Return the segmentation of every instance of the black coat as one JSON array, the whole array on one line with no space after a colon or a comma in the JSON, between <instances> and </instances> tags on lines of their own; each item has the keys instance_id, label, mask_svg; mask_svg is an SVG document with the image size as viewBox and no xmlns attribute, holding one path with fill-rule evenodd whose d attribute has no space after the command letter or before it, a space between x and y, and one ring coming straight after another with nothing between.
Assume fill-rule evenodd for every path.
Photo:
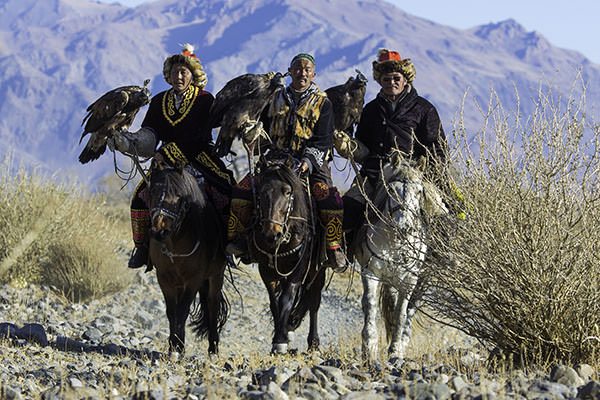
<instances>
[{"instance_id":1,"label":"black coat","mask_svg":"<svg viewBox=\"0 0 600 400\"><path fill-rule=\"evenodd\" d=\"M379 160L386 157L392 148L397 148L410 155L411 159L418 160L420 156L427 155L428 150L441 161L445 158L443 149L446 139L438 113L434 106L426 99L418 95L413 86L410 91L403 93L404 97L400 99L394 111L391 104L381 93L364 107L359 124L356 131L356 138L366 145L370 151L370 155L364 164L366 169L379 168Z\"/></svg>"},{"instance_id":2,"label":"black coat","mask_svg":"<svg viewBox=\"0 0 600 400\"><path fill-rule=\"evenodd\" d=\"M209 124L209 110L214 100L212 94L199 88L197 96L193 100L189 108L181 111L176 109L174 116L168 116L166 112L165 97L169 95L170 90L159 93L152 98L150 105L141 126L150 128L155 132L157 139L165 144L171 142L175 142L182 152L183 151L188 159L193 159L202 151L207 151L211 150L210 145L212 141L212 130Z\"/></svg>"}]
</instances>

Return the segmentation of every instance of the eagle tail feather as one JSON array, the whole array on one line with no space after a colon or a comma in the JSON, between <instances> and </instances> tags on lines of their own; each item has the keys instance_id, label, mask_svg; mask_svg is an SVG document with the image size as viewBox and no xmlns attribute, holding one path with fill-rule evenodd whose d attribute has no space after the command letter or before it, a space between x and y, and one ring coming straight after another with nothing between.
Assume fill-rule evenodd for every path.
<instances>
[{"instance_id":1,"label":"eagle tail feather","mask_svg":"<svg viewBox=\"0 0 600 400\"><path fill-rule=\"evenodd\" d=\"M90 147L86 145L86 146L83 150L79 156L79 160L81 164L85 164L91 161L93 161L99 158L104 152L106 148L106 144L102 145L99 149L95 151Z\"/></svg>"}]
</instances>

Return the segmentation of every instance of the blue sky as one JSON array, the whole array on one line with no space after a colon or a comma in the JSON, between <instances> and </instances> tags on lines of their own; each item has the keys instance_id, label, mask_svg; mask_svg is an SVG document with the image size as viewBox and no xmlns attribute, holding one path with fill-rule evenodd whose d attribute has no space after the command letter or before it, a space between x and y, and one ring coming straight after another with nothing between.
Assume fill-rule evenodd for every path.
<instances>
[{"instance_id":1,"label":"blue sky","mask_svg":"<svg viewBox=\"0 0 600 400\"><path fill-rule=\"evenodd\" d=\"M600 36L600 0L503 0L499 1L477 0L409 0L387 0L408 13L439 23L459 28L467 28L492 22L498 22L512 17L529 31L535 30L543 35L555 46L577 50L582 53L595 63L600 63L600 46L597 41ZM123 5L133 6L153 0L118 0ZM99 0L108 3L116 2L116 0Z\"/></svg>"}]
</instances>

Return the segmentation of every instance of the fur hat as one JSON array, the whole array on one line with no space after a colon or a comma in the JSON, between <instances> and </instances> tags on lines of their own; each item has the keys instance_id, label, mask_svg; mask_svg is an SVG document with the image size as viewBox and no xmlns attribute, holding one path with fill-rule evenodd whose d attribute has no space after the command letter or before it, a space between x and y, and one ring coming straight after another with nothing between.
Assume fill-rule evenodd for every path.
<instances>
[{"instance_id":1,"label":"fur hat","mask_svg":"<svg viewBox=\"0 0 600 400\"><path fill-rule=\"evenodd\" d=\"M402 59L398 52L383 48L378 50L377 61L373 61L373 76L376 81L380 82L381 75L392 72L400 72L406 79L408 83L412 83L414 79L416 71L410 59Z\"/></svg>"},{"instance_id":2,"label":"fur hat","mask_svg":"<svg viewBox=\"0 0 600 400\"><path fill-rule=\"evenodd\" d=\"M172 55L166 58L163 68L163 76L167 83L172 84L169 80L171 69L174 65L179 64L185 65L192 73L193 76L192 85L196 86L202 89L206 86L207 81L207 77L204 71L201 63L197 56L194 53L194 48L191 44L185 43L181 53Z\"/></svg>"}]
</instances>

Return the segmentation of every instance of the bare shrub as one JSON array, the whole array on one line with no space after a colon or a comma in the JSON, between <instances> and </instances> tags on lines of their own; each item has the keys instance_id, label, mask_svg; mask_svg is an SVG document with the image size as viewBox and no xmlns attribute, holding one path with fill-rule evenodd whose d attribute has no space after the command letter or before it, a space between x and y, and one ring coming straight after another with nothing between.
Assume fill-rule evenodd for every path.
<instances>
[{"instance_id":1,"label":"bare shrub","mask_svg":"<svg viewBox=\"0 0 600 400\"><path fill-rule=\"evenodd\" d=\"M128 224L115 216L110 207L106 207L102 196L86 194L83 188L76 184L59 183L34 171L30 172L23 168L13 169L10 157L3 163L0 192L0 280L20 286L31 284L50 284L70 299L78 301L91 297L100 296L118 289L129 282L128 274L116 272L126 270L123 259L116 252L128 237Z\"/></svg>"},{"instance_id":2,"label":"bare shrub","mask_svg":"<svg viewBox=\"0 0 600 400\"><path fill-rule=\"evenodd\" d=\"M463 197L449 190L447 202L466 212L466 219L451 218L432 224L430 239L434 252L430 258L432 290L425 300L437 316L487 344L520 361L592 361L599 344L600 328L600 228L600 201L599 160L600 126L585 122L585 95L563 99L550 89L539 90L535 113L526 120L519 114L518 103L515 115L506 114L493 90L485 113L485 125L471 143L462 125L454 133L451 163L453 177Z\"/></svg>"}]
</instances>

